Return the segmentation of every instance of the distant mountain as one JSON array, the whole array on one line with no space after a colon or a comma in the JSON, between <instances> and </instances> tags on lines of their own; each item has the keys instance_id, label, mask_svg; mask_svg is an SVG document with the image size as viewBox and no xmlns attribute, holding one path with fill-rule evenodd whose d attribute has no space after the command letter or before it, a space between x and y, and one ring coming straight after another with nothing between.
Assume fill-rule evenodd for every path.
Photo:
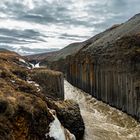
<instances>
[{"instance_id":1,"label":"distant mountain","mask_svg":"<svg viewBox=\"0 0 140 140\"><path fill-rule=\"evenodd\" d=\"M22 56L21 56L17 53L13 51L7 50L9 49L1 48L0 49L0 53L6 54L10 55L9 54L12 56L19 56L17 57L22 58Z\"/></svg>"},{"instance_id":2,"label":"distant mountain","mask_svg":"<svg viewBox=\"0 0 140 140\"><path fill-rule=\"evenodd\" d=\"M55 51L43 53L32 55L25 56L27 57L29 61L35 61L33 60L40 61L57 61L57 60L66 58L66 56L73 54L74 54L78 51L83 47L83 43L82 45L80 41L79 43L73 43L58 51Z\"/></svg>"}]
</instances>

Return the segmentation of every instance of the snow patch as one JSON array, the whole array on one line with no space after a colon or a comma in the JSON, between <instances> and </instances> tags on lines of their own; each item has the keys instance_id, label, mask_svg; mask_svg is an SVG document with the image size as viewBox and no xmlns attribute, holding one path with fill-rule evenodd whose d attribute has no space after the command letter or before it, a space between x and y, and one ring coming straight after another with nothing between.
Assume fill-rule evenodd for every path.
<instances>
[{"instance_id":1,"label":"snow patch","mask_svg":"<svg viewBox=\"0 0 140 140\"><path fill-rule=\"evenodd\" d=\"M19 62L23 62L22 63L26 64L28 69L39 68L41 66L39 64L41 63L39 62L35 64L29 63L27 63L24 59L20 58L19 57Z\"/></svg>"},{"instance_id":2,"label":"snow patch","mask_svg":"<svg viewBox=\"0 0 140 140\"><path fill-rule=\"evenodd\" d=\"M32 67L31 63L26 62L24 59L20 58L19 57L19 62L20 62L26 65L28 69L31 69Z\"/></svg>"},{"instance_id":3,"label":"snow patch","mask_svg":"<svg viewBox=\"0 0 140 140\"><path fill-rule=\"evenodd\" d=\"M40 62L34 65L35 68L39 68L40 67L39 63L40 65Z\"/></svg>"},{"instance_id":4,"label":"snow patch","mask_svg":"<svg viewBox=\"0 0 140 140\"><path fill-rule=\"evenodd\" d=\"M39 84L35 83L37 82L27 80L28 83L31 84L32 84L37 87L37 91L39 92L40 91Z\"/></svg>"},{"instance_id":5,"label":"snow patch","mask_svg":"<svg viewBox=\"0 0 140 140\"><path fill-rule=\"evenodd\" d=\"M40 66L39 63L40 65L40 62L35 64L29 63L29 65L30 65L32 69L37 68L41 67Z\"/></svg>"},{"instance_id":6,"label":"snow patch","mask_svg":"<svg viewBox=\"0 0 140 140\"><path fill-rule=\"evenodd\" d=\"M30 63L28 64L32 67L30 68L34 68L34 64Z\"/></svg>"},{"instance_id":7,"label":"snow patch","mask_svg":"<svg viewBox=\"0 0 140 140\"><path fill-rule=\"evenodd\" d=\"M54 121L49 125L50 127L49 133L45 134L46 138L49 136L54 138L56 140L76 140L75 136L68 131L70 130L65 129L61 124L56 115L56 111L54 110L50 110L50 112L53 116L54 117Z\"/></svg>"},{"instance_id":8,"label":"snow patch","mask_svg":"<svg viewBox=\"0 0 140 140\"><path fill-rule=\"evenodd\" d=\"M15 80L9 80L13 83L15 83Z\"/></svg>"},{"instance_id":9,"label":"snow patch","mask_svg":"<svg viewBox=\"0 0 140 140\"><path fill-rule=\"evenodd\" d=\"M66 133L65 133L67 138L65 139L68 140L76 140L75 136L71 133L70 134L69 130L65 129Z\"/></svg>"},{"instance_id":10,"label":"snow patch","mask_svg":"<svg viewBox=\"0 0 140 140\"><path fill-rule=\"evenodd\" d=\"M29 69L31 69L31 67L26 67Z\"/></svg>"},{"instance_id":11,"label":"snow patch","mask_svg":"<svg viewBox=\"0 0 140 140\"><path fill-rule=\"evenodd\" d=\"M19 61L23 63L27 64L25 60L21 58L19 58Z\"/></svg>"},{"instance_id":12,"label":"snow patch","mask_svg":"<svg viewBox=\"0 0 140 140\"><path fill-rule=\"evenodd\" d=\"M50 125L50 130L49 134L46 135L49 135L51 137L52 137L56 140L66 140L65 133L63 128L57 117L53 115L54 119L54 120Z\"/></svg>"}]
</instances>

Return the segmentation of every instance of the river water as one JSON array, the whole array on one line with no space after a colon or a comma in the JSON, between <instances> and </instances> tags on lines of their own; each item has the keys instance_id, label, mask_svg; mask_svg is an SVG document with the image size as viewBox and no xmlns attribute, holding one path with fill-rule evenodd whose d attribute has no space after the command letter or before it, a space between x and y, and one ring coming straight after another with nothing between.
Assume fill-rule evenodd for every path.
<instances>
[{"instance_id":1,"label":"river water","mask_svg":"<svg viewBox=\"0 0 140 140\"><path fill-rule=\"evenodd\" d=\"M85 124L85 131L84 140L140 140L140 123L139 123L133 119L133 118L117 109L113 108L106 104L102 102L97 100L88 94L77 88L71 85L71 84L66 81L64 82L65 88L65 99L72 99L78 103L80 107L81 113L82 116Z\"/></svg>"}]
</instances>

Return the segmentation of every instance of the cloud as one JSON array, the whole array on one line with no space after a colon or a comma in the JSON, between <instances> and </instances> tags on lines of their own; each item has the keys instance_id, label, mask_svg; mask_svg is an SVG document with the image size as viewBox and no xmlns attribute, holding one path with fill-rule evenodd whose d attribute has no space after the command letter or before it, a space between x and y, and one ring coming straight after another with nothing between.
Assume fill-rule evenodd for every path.
<instances>
[{"instance_id":1,"label":"cloud","mask_svg":"<svg viewBox=\"0 0 140 140\"><path fill-rule=\"evenodd\" d=\"M23 47L22 50L26 48L30 48L34 53L33 49L42 48L40 49L53 48L62 48L71 43L77 41L82 41L87 39L96 34L117 23L121 23L125 21L134 15L140 12L139 8L140 2L139 0L78 0L80 1L74 0L15 0L2 0L0 3L0 48L4 45L9 46L14 46L15 50L21 52L17 49Z\"/></svg>"}]
</instances>

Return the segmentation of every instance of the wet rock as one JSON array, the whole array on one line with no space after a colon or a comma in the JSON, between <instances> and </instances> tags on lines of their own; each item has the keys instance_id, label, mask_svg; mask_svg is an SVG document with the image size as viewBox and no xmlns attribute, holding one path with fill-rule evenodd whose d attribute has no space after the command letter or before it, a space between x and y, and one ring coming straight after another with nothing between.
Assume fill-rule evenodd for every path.
<instances>
[{"instance_id":1,"label":"wet rock","mask_svg":"<svg viewBox=\"0 0 140 140\"><path fill-rule=\"evenodd\" d=\"M83 136L85 128L84 124L80 111L80 109L77 103L71 100L66 100L64 101L50 102L49 101L48 106L51 108L55 110L58 118L64 127L68 129L71 133L75 135L77 139L81 139Z\"/></svg>"}]
</instances>

